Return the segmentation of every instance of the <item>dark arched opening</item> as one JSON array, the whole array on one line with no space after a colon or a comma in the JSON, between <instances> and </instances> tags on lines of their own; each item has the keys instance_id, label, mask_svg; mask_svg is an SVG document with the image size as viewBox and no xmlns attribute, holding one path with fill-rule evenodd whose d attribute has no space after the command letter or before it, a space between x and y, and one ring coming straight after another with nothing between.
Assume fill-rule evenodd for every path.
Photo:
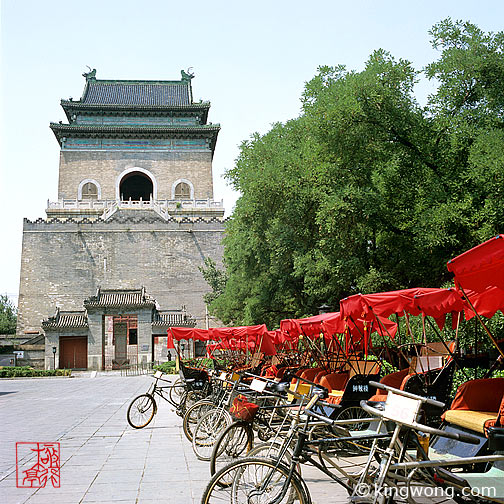
<instances>
[{"instance_id":1,"label":"dark arched opening","mask_svg":"<svg viewBox=\"0 0 504 504\"><path fill-rule=\"evenodd\" d=\"M148 202L151 198L153 193L153 184L149 177L139 172L131 172L122 179L120 186L120 190L121 200L125 201L130 200L138 201L141 199Z\"/></svg>"}]
</instances>

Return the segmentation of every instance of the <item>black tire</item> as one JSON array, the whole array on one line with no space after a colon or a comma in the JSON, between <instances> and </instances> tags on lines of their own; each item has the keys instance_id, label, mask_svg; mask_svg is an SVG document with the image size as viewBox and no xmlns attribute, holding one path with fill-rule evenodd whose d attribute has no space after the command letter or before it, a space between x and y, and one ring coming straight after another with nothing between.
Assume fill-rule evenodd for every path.
<instances>
[{"instance_id":1,"label":"black tire","mask_svg":"<svg viewBox=\"0 0 504 504\"><path fill-rule=\"evenodd\" d=\"M221 469L238 458L246 456L252 447L254 438L254 433L249 422L238 421L234 422L223 430L215 443L210 459L210 472L212 476Z\"/></svg>"},{"instance_id":2,"label":"black tire","mask_svg":"<svg viewBox=\"0 0 504 504\"><path fill-rule=\"evenodd\" d=\"M203 400L207 396L201 391L197 390L195 391L190 391L186 396L184 406L186 412L191 406L192 406L198 402Z\"/></svg>"},{"instance_id":3,"label":"black tire","mask_svg":"<svg viewBox=\"0 0 504 504\"><path fill-rule=\"evenodd\" d=\"M185 386L180 378L177 378L173 384L169 391L169 397L173 404L178 405L179 405L183 397L186 390Z\"/></svg>"},{"instance_id":4,"label":"black tire","mask_svg":"<svg viewBox=\"0 0 504 504\"><path fill-rule=\"evenodd\" d=\"M142 394L133 399L127 410L127 417L128 423L134 428L139 429L148 425L151 421L157 411L157 405L151 394Z\"/></svg>"},{"instance_id":5,"label":"black tire","mask_svg":"<svg viewBox=\"0 0 504 504\"><path fill-rule=\"evenodd\" d=\"M255 458L266 458L272 460L278 460L281 451L283 447L283 443L277 440L257 444L253 446L247 455L248 458L254 457ZM292 456L292 450L288 447L283 456L281 461L284 465L289 466L291 462ZM301 476L301 465L299 462L296 466L297 473Z\"/></svg>"},{"instance_id":6,"label":"black tire","mask_svg":"<svg viewBox=\"0 0 504 504\"><path fill-rule=\"evenodd\" d=\"M218 472L212 477L203 494L201 504L215 504L224 502L234 504L248 503L253 504L274 502L278 504L312 504L308 490L295 471L288 481L289 469L286 465L276 463L272 460L260 458L250 458L246 457L233 462ZM283 491L284 495L281 500L275 500L280 498Z\"/></svg>"},{"instance_id":7,"label":"black tire","mask_svg":"<svg viewBox=\"0 0 504 504\"><path fill-rule=\"evenodd\" d=\"M360 406L350 406L341 410L337 415L336 420L350 420L363 418L369 418L369 416ZM372 441L364 440L360 440L357 444L351 443L355 449L356 449L361 453L367 453L372 444ZM370 424L369 422L364 422L360 423L354 423L342 426L352 431L363 431L368 429ZM344 449L349 448L349 444L345 443L337 443Z\"/></svg>"},{"instance_id":8,"label":"black tire","mask_svg":"<svg viewBox=\"0 0 504 504\"><path fill-rule=\"evenodd\" d=\"M192 443L193 431L202 415L211 409L215 408L214 403L208 400L203 400L196 403L190 407L186 410L183 419L183 431L187 439Z\"/></svg>"},{"instance_id":9,"label":"black tire","mask_svg":"<svg viewBox=\"0 0 504 504\"><path fill-rule=\"evenodd\" d=\"M226 427L232 423L232 419L230 413L223 408L214 408L202 415L197 424L193 432L192 446L195 454L200 460L209 461L212 453L213 447L220 434Z\"/></svg>"}]
</instances>

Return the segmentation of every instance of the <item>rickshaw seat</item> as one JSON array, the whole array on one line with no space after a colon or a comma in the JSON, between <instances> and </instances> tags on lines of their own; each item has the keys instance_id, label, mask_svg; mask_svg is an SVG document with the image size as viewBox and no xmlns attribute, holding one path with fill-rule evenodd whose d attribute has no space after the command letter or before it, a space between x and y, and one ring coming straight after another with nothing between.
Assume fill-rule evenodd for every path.
<instances>
[{"instance_id":1,"label":"rickshaw seat","mask_svg":"<svg viewBox=\"0 0 504 504\"><path fill-rule=\"evenodd\" d=\"M325 387L332 392L337 391L335 390L343 391L349 379L349 374L346 372L342 373L335 373L327 374L320 379L320 385Z\"/></svg>"},{"instance_id":2,"label":"rickshaw seat","mask_svg":"<svg viewBox=\"0 0 504 504\"><path fill-rule=\"evenodd\" d=\"M320 368L308 368L310 369L306 369L301 373L300 377L308 380L313 381L317 374L318 374L323 370Z\"/></svg>"},{"instance_id":3,"label":"rickshaw seat","mask_svg":"<svg viewBox=\"0 0 504 504\"><path fill-rule=\"evenodd\" d=\"M475 379L464 383L458 387L455 397L449 409L441 416L445 422L464 427L479 433L486 434L485 429L491 426L500 425L502 422L502 416L504 413L504 378Z\"/></svg>"},{"instance_id":4,"label":"rickshaw seat","mask_svg":"<svg viewBox=\"0 0 504 504\"><path fill-rule=\"evenodd\" d=\"M485 428L489 422L497 420L498 412L490 412L466 410L447 410L444 415L444 420L448 423L462 427L485 435Z\"/></svg>"},{"instance_id":5,"label":"rickshaw seat","mask_svg":"<svg viewBox=\"0 0 504 504\"><path fill-rule=\"evenodd\" d=\"M344 393L344 390L331 390L329 393L329 397L325 400L330 404L340 404L341 401Z\"/></svg>"},{"instance_id":6,"label":"rickshaw seat","mask_svg":"<svg viewBox=\"0 0 504 504\"><path fill-rule=\"evenodd\" d=\"M409 368L405 368L405 369L391 373L383 377L379 382L383 384L395 388L400 389L402 383L407 374L408 376ZM382 389L377 389L377 393L368 400L373 401L386 401L387 391Z\"/></svg>"},{"instance_id":7,"label":"rickshaw seat","mask_svg":"<svg viewBox=\"0 0 504 504\"><path fill-rule=\"evenodd\" d=\"M326 376L328 373L326 370L322 370L317 374L313 380L315 383L320 384L320 379L321 381L322 377Z\"/></svg>"},{"instance_id":8,"label":"rickshaw seat","mask_svg":"<svg viewBox=\"0 0 504 504\"><path fill-rule=\"evenodd\" d=\"M504 395L504 378L490 378L488 379L479 379L467 381L458 387L455 397L450 407L450 410L465 410L498 412L500 407L501 402Z\"/></svg>"}]
</instances>

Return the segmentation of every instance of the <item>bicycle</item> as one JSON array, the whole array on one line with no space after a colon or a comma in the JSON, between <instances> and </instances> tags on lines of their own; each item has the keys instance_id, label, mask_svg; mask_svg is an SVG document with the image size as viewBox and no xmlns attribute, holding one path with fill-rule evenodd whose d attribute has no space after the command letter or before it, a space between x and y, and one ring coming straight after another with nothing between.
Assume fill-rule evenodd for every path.
<instances>
[{"instance_id":1,"label":"bicycle","mask_svg":"<svg viewBox=\"0 0 504 504\"><path fill-rule=\"evenodd\" d=\"M478 441L477 437L466 434L447 432L417 423L423 405L442 408L444 404L430 399L387 387L390 395L383 411L362 401L361 406L378 420L379 425L394 423L393 430L382 435L379 428L373 435L358 434L336 438L338 442L363 438L374 440L369 456L361 471L355 474L348 474L335 465L342 477L335 475L322 463L313 458L313 445L323 445L332 439L310 440L306 426L308 417L313 416L333 426L338 423L313 411L315 404L328 391L319 390L304 410L306 421L303 427L297 428L297 441L289 464L281 457L289 443L285 442L279 457L274 459L252 458L238 459L222 469L211 479L202 497L202 504L228 502L234 504L244 502L255 503L260 502L280 504L311 504L308 488L296 468L297 462L310 463L346 489L352 502L373 504L394 502L394 496L406 494L408 503L415 503L415 493L410 490L413 485L422 488L439 486L440 482L433 470L452 465L458 466L484 462L504 463L504 455L496 455L454 460L429 461L417 435L417 431L445 437L461 442L474 443ZM459 484L471 489L481 478L482 473L463 473L463 478L458 478ZM490 475L496 488L504 473L502 466L493 466ZM444 482L445 487L456 488L456 475ZM384 447L379 444L380 439L389 439L388 445ZM411 445L417 449L417 458L409 451ZM471 502L481 502L486 500L476 496ZM373 382L373 386L383 386ZM407 401L400 401L401 396Z\"/></svg>"},{"instance_id":2,"label":"bicycle","mask_svg":"<svg viewBox=\"0 0 504 504\"><path fill-rule=\"evenodd\" d=\"M184 390L181 390L180 383L173 383L162 376L165 374L160 371L156 371L153 376L156 380L151 385L146 393L140 395L134 398L130 404L127 411L127 418L128 422L133 428L140 429L148 425L152 420L157 411L158 406L155 397L160 397L174 407L180 417L188 406L205 396L205 382L194 379L185 379ZM169 385L162 385L163 382Z\"/></svg>"}]
</instances>

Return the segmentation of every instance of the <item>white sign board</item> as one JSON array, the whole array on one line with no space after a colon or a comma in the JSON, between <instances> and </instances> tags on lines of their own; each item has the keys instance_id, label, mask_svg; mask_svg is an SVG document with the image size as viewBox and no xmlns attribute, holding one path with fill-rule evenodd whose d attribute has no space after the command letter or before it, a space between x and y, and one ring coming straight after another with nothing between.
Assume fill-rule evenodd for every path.
<instances>
[{"instance_id":1,"label":"white sign board","mask_svg":"<svg viewBox=\"0 0 504 504\"><path fill-rule=\"evenodd\" d=\"M415 372L420 373L435 369L439 369L443 367L443 356L421 356L417 358L416 367Z\"/></svg>"},{"instance_id":2,"label":"white sign board","mask_svg":"<svg viewBox=\"0 0 504 504\"><path fill-rule=\"evenodd\" d=\"M387 398L385 406L384 417L397 422L410 424L415 422L422 402L419 400L399 395L389 391L387 395Z\"/></svg>"},{"instance_id":3,"label":"white sign board","mask_svg":"<svg viewBox=\"0 0 504 504\"><path fill-rule=\"evenodd\" d=\"M250 386L251 389L257 392L263 392L266 386L266 382L254 378L251 383Z\"/></svg>"}]
</instances>

